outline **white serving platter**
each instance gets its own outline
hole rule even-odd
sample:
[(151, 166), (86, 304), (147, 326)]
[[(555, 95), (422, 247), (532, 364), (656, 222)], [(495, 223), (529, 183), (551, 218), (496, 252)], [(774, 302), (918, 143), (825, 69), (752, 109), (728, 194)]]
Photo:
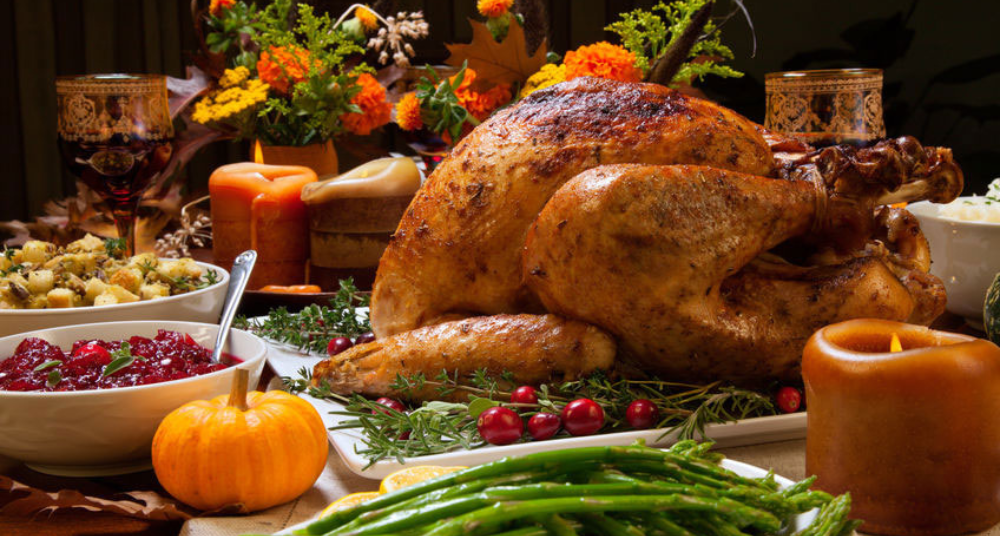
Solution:
[[(769, 471), (753, 465), (726, 458), (721, 462), (721, 466), (732, 471), (741, 476), (749, 478), (764, 478), (768, 476)], [(783, 531), (783, 534), (792, 534), (807, 527), (815, 518), (818, 511), (815, 509), (796, 516)], [(317, 519), (314, 518), (285, 529), (273, 536), (293, 536), (297, 530), (304, 529)], [(774, 475), (775, 480), (779, 485), (781, 490), (795, 484), (791, 480), (779, 475)], [(551, 443), (551, 439), (545, 443)]]
[[(629, 445), (640, 439), (650, 446), (669, 446), (676, 441), (674, 434), (663, 437), (664, 429), (654, 430), (630, 431), (581, 437), (569, 437), (536, 442), (531, 441), (502, 446), (488, 446), (472, 450), (458, 449), (447, 453), (410, 458), (401, 463), (394, 459), (380, 461), (366, 468), (368, 461), (356, 451), (363, 446), (360, 433), (353, 430), (329, 431), (330, 441), (350, 470), (362, 477), (380, 479), (404, 467), (423, 465), (462, 466), (473, 466), (496, 460), (506, 456), (522, 455), (545, 450), (591, 446), (610, 446)], [(804, 438), (806, 430), (806, 412), (753, 418), (724, 424), (712, 424), (705, 427), (706, 438), (716, 441), (721, 448)], [(277, 376), (299, 377), (298, 371), (304, 367), (311, 369), (324, 358), (319, 356), (302, 354), (297, 349), (269, 342), (268, 363)], [(319, 411), (326, 426), (330, 428), (349, 418), (329, 413), (343, 410), (344, 406), (335, 402), (317, 399), (304, 393), (300, 395)]]

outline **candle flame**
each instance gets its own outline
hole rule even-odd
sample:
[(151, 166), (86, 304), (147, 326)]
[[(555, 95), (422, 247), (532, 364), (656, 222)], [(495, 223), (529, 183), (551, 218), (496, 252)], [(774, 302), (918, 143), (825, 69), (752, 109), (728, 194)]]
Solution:
[(254, 145), (254, 162), (259, 164), (263, 164), (264, 162), (261, 145), (259, 140), (255, 140)]
[(890, 346), (890, 352), (901, 352), (902, 348), (900, 340), (896, 333), (894, 332), (891, 339)]

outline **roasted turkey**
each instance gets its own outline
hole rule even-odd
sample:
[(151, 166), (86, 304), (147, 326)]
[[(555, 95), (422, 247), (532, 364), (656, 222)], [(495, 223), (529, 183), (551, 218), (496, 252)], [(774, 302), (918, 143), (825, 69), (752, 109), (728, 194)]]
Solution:
[[(801, 349), (812, 331), (826, 324), (861, 316), (928, 323), (944, 310), (945, 296), (941, 282), (928, 273), (931, 255), (913, 215), (887, 204), (926, 199), (945, 203), (960, 194), (963, 176), (947, 148), (925, 148), (912, 138), (886, 140), (869, 147), (834, 146), (819, 150), (781, 138), (724, 107), (657, 85), (579, 78), (534, 93), (480, 125), (458, 145), (418, 191), (381, 260), (373, 292), (371, 317), (374, 330), (384, 346), (413, 329), (471, 316), (547, 312), (597, 326), (618, 340), (617, 366), (628, 374), (649, 374), (684, 381), (722, 380), (745, 384), (797, 376)], [(421, 352), (431, 361), (448, 346), (411, 338), (407, 352)], [(342, 366), (363, 356), (363, 345), (335, 358)], [(503, 317), (491, 325), (502, 329)]]

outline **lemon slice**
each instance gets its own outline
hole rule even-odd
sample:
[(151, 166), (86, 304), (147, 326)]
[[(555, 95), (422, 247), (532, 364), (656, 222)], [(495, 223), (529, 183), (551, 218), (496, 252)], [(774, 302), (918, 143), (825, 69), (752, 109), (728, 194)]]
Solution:
[(463, 466), (448, 467), (434, 466), (417, 466), (399, 470), (389, 475), (383, 479), (380, 485), (380, 493), (389, 493), (405, 487), (449, 473), (468, 468)]
[(351, 508), (372, 498), (378, 497), (381, 493), (372, 491), (373, 492), (360, 492), (347, 495), (335, 501), (328, 506), (320, 513), (319, 517), (324, 518), (337, 511)]

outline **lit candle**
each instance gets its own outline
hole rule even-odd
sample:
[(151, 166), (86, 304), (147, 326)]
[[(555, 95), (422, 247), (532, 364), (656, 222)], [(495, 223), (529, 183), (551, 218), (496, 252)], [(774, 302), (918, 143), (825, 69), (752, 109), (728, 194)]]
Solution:
[(258, 253), (258, 260), (248, 288), (256, 289), (268, 284), (289, 285), (305, 282), (305, 263), (309, 255), (307, 215), (301, 197), (302, 186), (317, 181), (317, 176), (311, 169), (300, 166), (279, 166), (251, 163), (237, 163), (218, 168), (211, 176), (209, 182), (213, 228), (213, 251), (215, 261), (223, 266), (230, 266), (236, 255), (247, 249), (255, 249)]
[(812, 336), (804, 350), (802, 367), (808, 405), (807, 472), (818, 476), (817, 486), (832, 493), (851, 492), (854, 503), (851, 516), (866, 520), (861, 531), (894, 535), (943, 535), (985, 530), (1000, 520), (1000, 348), (988, 341), (914, 325), (880, 320), (853, 320), (825, 327)]

